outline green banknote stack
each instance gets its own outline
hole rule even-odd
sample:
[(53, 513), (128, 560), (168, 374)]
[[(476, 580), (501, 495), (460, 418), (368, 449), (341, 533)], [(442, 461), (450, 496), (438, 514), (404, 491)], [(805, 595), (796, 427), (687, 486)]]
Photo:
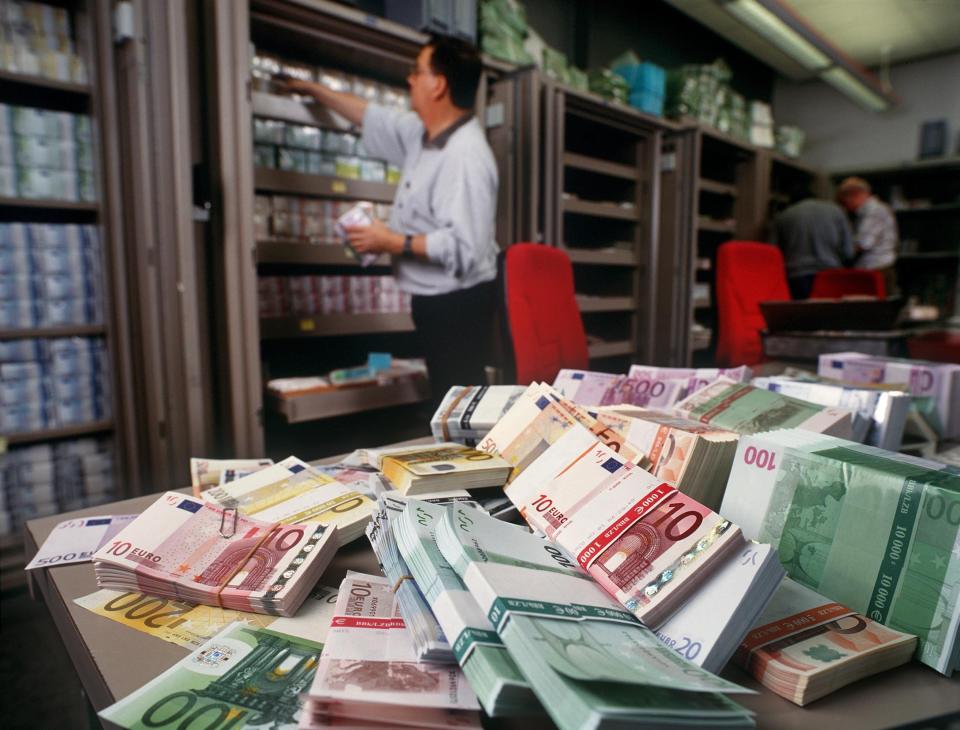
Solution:
[(556, 547), (518, 527), (494, 519), (469, 508), (451, 506), (436, 529), (436, 544), (483, 610), (551, 718), (563, 730), (605, 728), (670, 727), (748, 727), (753, 725), (750, 713), (719, 693), (747, 691), (691, 664), (661, 642), (612, 599)]
[(960, 571), (960, 469), (819, 434), (796, 430), (780, 430), (741, 438), (720, 512), (740, 526), (745, 536), (774, 545), (790, 578), (888, 627), (918, 636), (917, 659), (948, 676), (958, 665), (960, 646), (958, 642)]
[[(433, 610), (438, 622), (453, 642), (455, 655), (467, 679), (485, 710), (491, 716), (529, 714), (540, 709), (537, 700), (487, 618), (455, 572), (443, 557), (435, 543), (434, 531), (446, 514), (447, 507), (417, 500), (408, 500), (402, 513), (390, 513), (390, 525), (404, 561)], [(391, 501), (398, 502), (403, 498), (391, 497)]]

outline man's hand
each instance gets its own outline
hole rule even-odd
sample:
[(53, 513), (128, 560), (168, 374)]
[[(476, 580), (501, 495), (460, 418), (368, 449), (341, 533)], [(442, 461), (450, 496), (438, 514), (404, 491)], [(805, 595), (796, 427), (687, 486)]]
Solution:
[(356, 252), (361, 254), (372, 253), (387, 253), (395, 255), (402, 253), (404, 239), (403, 235), (392, 231), (382, 221), (374, 219), (370, 226), (350, 226), (345, 228), (349, 241)]
[(278, 77), (276, 75), (273, 80), (281, 93), (294, 93), (312, 95), (312, 92), (316, 90), (317, 84), (309, 81), (289, 76)]

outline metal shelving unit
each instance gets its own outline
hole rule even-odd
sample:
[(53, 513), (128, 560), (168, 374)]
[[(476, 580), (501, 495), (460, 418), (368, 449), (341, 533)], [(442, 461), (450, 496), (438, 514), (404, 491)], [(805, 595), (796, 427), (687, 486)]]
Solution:
[(268, 340), (308, 337), (323, 337), (385, 333), (402, 333), (415, 331), (411, 315), (404, 313), (378, 313), (369, 314), (308, 315), (261, 319), (261, 339)]

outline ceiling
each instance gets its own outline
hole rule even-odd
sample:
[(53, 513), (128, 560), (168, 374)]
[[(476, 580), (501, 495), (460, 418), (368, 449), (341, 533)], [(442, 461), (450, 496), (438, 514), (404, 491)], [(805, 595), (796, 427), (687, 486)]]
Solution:
[[(884, 62), (884, 49), (888, 48), (889, 63), (896, 63), (960, 49), (960, 0), (780, 0), (836, 47), (863, 66), (876, 67)], [(774, 68), (790, 79), (803, 80), (814, 76), (722, 8), (718, 0), (666, 0), (671, 4)]]

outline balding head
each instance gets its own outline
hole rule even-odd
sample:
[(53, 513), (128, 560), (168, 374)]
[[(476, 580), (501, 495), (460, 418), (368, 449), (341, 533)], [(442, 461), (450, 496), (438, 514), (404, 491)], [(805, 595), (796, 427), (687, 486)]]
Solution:
[(871, 187), (867, 181), (858, 177), (848, 177), (841, 182), (837, 190), (837, 200), (844, 208), (851, 212), (856, 212), (869, 198), (871, 194)]

